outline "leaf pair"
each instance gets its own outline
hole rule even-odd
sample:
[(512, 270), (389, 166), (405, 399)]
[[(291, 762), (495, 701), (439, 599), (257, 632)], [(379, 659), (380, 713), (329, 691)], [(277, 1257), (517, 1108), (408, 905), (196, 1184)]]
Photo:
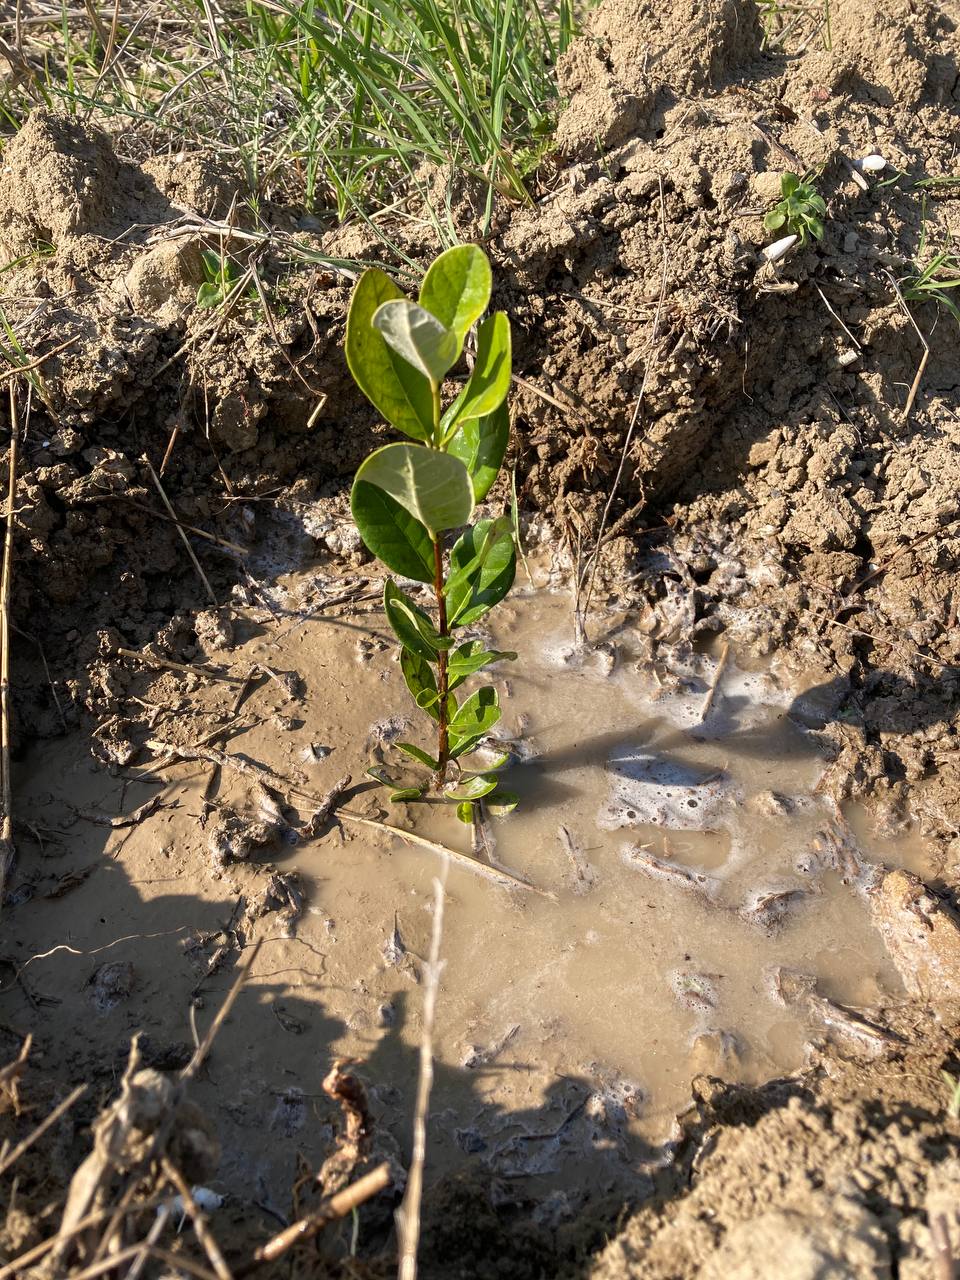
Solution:
[(466, 333), (487, 309), (492, 286), (490, 266), (485, 254), (475, 246), (463, 244), (438, 256), (424, 277), (417, 304), (410, 301), (385, 273), (375, 268), (364, 272), (354, 292), (347, 323), (346, 352), (349, 368), (357, 384), (388, 422), (415, 440), (431, 441), (435, 434), (434, 390), (460, 355)]

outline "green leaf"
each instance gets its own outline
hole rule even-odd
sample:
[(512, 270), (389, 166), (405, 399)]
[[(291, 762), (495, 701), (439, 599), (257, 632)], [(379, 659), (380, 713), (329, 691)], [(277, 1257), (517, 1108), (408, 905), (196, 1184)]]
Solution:
[(461, 245), (448, 250), (435, 259), (425, 275), (419, 295), (420, 305), (429, 311), (448, 329), (456, 334), (458, 356), (467, 332), (483, 313), (489, 302), (492, 286), (492, 273), (486, 254), (475, 245)]
[(393, 443), (382, 447), (368, 456), (357, 471), (355, 481), (375, 485), (387, 493), (434, 536), (443, 530), (464, 525), (470, 518), (474, 505), (473, 488), (466, 466), (455, 456), (418, 444)]
[(435, 771), (439, 768), (439, 762), (425, 751), (413, 744), (405, 742), (396, 742), (396, 747), (418, 762)]
[(404, 577), (424, 582), (434, 582), (434, 561), (433, 544), (427, 529), (383, 488), (356, 478), (351, 493), (351, 506), (353, 517), (364, 543), (370, 551), (392, 571)]
[(401, 670), (407, 687), (418, 706), (422, 705), (419, 700), (422, 694), (428, 694), (435, 699), (437, 695), (437, 688), (435, 676), (429, 662), (407, 648), (402, 648), (400, 656)]
[(781, 177), (781, 192), (783, 197), (789, 197), (795, 193), (801, 185), (801, 181), (798, 175), (790, 171), (785, 171)]
[(451, 565), (451, 571), (443, 587), (443, 594), (448, 597), (462, 595), (463, 584), (486, 562), (498, 539), (508, 530), (512, 536), (512, 525), (507, 517), (500, 517), (494, 520), (482, 522), (487, 526), (482, 535), (475, 539), (477, 548), (474, 557), (455, 568)]
[(461, 742), (474, 740), (483, 735), (500, 719), (501, 713), (496, 690), (491, 686), (485, 686), (474, 693), (463, 703), (449, 725), (449, 735), (459, 746)]
[(489, 415), (503, 403), (509, 390), (511, 373), (511, 333), (509, 321), (505, 313), (497, 312), (480, 323), (477, 335), (477, 356), (472, 374), (462, 393), (451, 407), (449, 414), (444, 415), (443, 426), (450, 427), (456, 423)]
[(785, 212), (774, 210), (769, 212), (765, 215), (763, 224), (765, 229), (771, 231), (777, 230), (784, 226), (787, 220)]
[(404, 298), (403, 294), (385, 273), (375, 267), (364, 272), (354, 289), (347, 320), (345, 349), (348, 366), (357, 385), (386, 420), (403, 433), (417, 440), (430, 440), (433, 434), (433, 395), (428, 379), (394, 353), (372, 323), (375, 313), (384, 302)]
[(398, 802), (416, 800), (421, 799), (424, 793), (425, 786), (410, 786), (397, 789), (392, 792), (390, 796), (391, 802)]
[(216, 284), (205, 282), (199, 286), (197, 294), (197, 305), (202, 308), (208, 309), (218, 306), (221, 300), (221, 290)]
[(384, 591), (384, 607), (389, 623), (403, 646), (418, 656), (430, 662), (436, 662), (438, 653), (452, 647), (454, 641), (449, 637), (442, 637), (427, 614), (409, 597), (397, 587), (392, 579), (387, 579)]
[(822, 240), (825, 228), (823, 222), (818, 218), (811, 216), (807, 218), (807, 226), (811, 234), (818, 240)]
[(438, 385), (460, 354), (456, 332), (445, 327), (430, 311), (407, 299), (397, 299), (384, 302), (373, 315), (373, 325), (391, 349), (412, 367), (420, 372), (434, 386)]
[(456, 813), (459, 820), (466, 825), (473, 825), (473, 813), (474, 807), (472, 803), (468, 802), (462, 802), (457, 805)]
[(510, 425), (509, 412), (505, 401), (489, 415), (464, 421), (447, 446), (448, 453), (460, 459), (466, 467), (471, 479), (475, 501), (480, 502), (486, 495), (498, 474), (509, 438)]
[(491, 526), (499, 526), (496, 535), (482, 561), (456, 589), (448, 592), (447, 605), (450, 625), (463, 626), (475, 621), (506, 596), (514, 582), (516, 571), (516, 554), (509, 520), (505, 516), (498, 521), (482, 520), (464, 532), (454, 545), (450, 553), (451, 579), (455, 578), (458, 572), (476, 559)]
[(511, 651), (486, 651), (481, 641), (472, 640), (456, 648), (450, 655), (448, 663), (448, 686), (451, 690), (456, 688), (470, 676), (490, 664), (502, 660), (515, 660), (518, 653)]
[(496, 817), (503, 817), (515, 809), (519, 803), (520, 797), (514, 792), (499, 788), (486, 798), (486, 806), (491, 816)]
[(454, 800), (468, 800), (473, 801), (479, 799), (496, 789), (498, 785), (498, 780), (495, 776), (491, 778), (481, 775), (477, 775), (451, 790), (446, 792), (447, 797)]
[(365, 771), (368, 776), (384, 785), (392, 787), (397, 787), (398, 783), (391, 777), (383, 766), (377, 765), (371, 765)]

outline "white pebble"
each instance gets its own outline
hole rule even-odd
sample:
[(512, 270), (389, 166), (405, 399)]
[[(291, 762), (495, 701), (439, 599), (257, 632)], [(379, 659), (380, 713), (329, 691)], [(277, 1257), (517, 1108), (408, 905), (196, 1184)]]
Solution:
[(762, 256), (770, 263), (777, 261), (781, 258), (791, 249), (798, 239), (798, 235), (794, 234), (785, 237), (762, 249)]
[(867, 172), (881, 172), (886, 166), (886, 161), (880, 154), (870, 154), (860, 159), (858, 163), (859, 168)]

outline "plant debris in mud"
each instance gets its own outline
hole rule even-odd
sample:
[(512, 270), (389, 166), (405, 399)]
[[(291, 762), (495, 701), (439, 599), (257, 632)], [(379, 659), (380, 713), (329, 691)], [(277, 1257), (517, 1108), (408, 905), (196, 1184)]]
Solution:
[[(475, 623), (508, 594), (516, 575), (516, 549), (510, 516), (468, 522), (498, 476), (511, 427), (506, 401), (511, 379), (511, 324), (502, 311), (481, 319), (490, 301), (492, 278), (488, 258), (477, 246), (463, 245), (442, 253), (426, 271), (417, 302), (407, 300), (384, 272), (372, 268), (362, 275), (353, 294), (347, 323), (346, 354), (355, 381), (388, 422), (415, 442), (387, 444), (370, 455), (357, 471), (351, 495), (352, 512), (364, 544), (395, 574), (433, 586), (437, 623), (390, 577), (384, 588), (384, 612), (401, 646), (400, 661), (404, 679), (416, 702), (437, 724), (436, 756), (404, 740), (396, 748), (432, 772), (436, 790), (443, 799), (456, 804), (459, 820), (472, 825), (475, 805), (482, 800), (490, 814), (502, 815), (515, 807), (518, 797), (501, 786), (498, 772), (510, 759), (506, 754), (473, 770), (464, 770), (460, 762), (475, 752), (501, 715), (497, 691), (484, 685), (459, 704), (454, 692), (473, 675), (497, 661), (516, 658), (516, 653), (486, 649), (478, 639), (456, 642), (455, 630)], [(475, 349), (470, 376), (444, 411), (440, 397), (444, 380), (463, 352), (465, 340), (476, 324)], [(391, 787), (393, 801), (422, 800), (430, 784), (401, 785), (379, 764), (367, 772)], [(465, 526), (463, 531), (446, 555), (445, 533)], [(457, 773), (449, 783), (450, 765)]]

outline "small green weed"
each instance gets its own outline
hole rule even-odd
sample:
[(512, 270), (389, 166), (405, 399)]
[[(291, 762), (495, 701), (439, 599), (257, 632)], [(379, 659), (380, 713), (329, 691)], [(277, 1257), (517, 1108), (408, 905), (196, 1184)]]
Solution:
[(960, 288), (960, 259), (949, 241), (942, 247), (933, 252), (926, 261), (929, 246), (928, 225), (924, 210), (917, 255), (912, 264), (913, 270), (901, 277), (898, 282), (904, 301), (913, 303), (934, 302), (953, 316), (960, 325), (960, 308), (952, 291)]
[(201, 253), (204, 280), (199, 287), (197, 295), (197, 305), (202, 308), (211, 309), (222, 305), (240, 279), (242, 274), (239, 268), (226, 254), (204, 249)]
[(809, 180), (801, 180), (797, 174), (787, 171), (781, 175), (781, 200), (764, 216), (764, 228), (769, 231), (785, 230), (789, 233), (798, 235), (802, 244), (811, 236), (820, 241), (825, 233), (823, 219), (826, 213), (826, 203)]
[(819, 31), (825, 50), (832, 50), (831, 0), (822, 0), (818, 3), (806, 4), (786, 3), (782, 0), (759, 0), (759, 14), (764, 33), (764, 48), (784, 46), (789, 35), (801, 38), (796, 53), (807, 46)]
[[(424, 276), (417, 303), (408, 299), (385, 273), (375, 267), (363, 273), (353, 293), (347, 322), (346, 357), (353, 379), (383, 417), (414, 443), (396, 442), (375, 450), (358, 468), (350, 496), (353, 516), (366, 547), (399, 577), (431, 585), (436, 603), (435, 620), (389, 577), (383, 597), (386, 616), (400, 643), (400, 668), (415, 703), (436, 723), (436, 755), (410, 742), (397, 743), (398, 749), (431, 772), (441, 799), (456, 804), (460, 821), (472, 823), (475, 805), (480, 799), (497, 817), (516, 807), (518, 797), (500, 786), (498, 772), (509, 762), (506, 755), (467, 771), (460, 762), (476, 750), (501, 715), (496, 689), (484, 685), (459, 703), (454, 691), (492, 662), (516, 659), (516, 653), (487, 650), (479, 639), (457, 640), (456, 631), (474, 624), (510, 592), (518, 562), (510, 516), (469, 521), (499, 473), (511, 429), (506, 401), (511, 379), (511, 330), (507, 315), (500, 311), (481, 319), (491, 298), (492, 278), (488, 258), (476, 245), (460, 245), (440, 254)], [(475, 325), (475, 357), (469, 378), (445, 410), (441, 401), (442, 385)], [(422, 800), (431, 780), (406, 783), (378, 765), (367, 771), (390, 788), (393, 801)], [(448, 531), (463, 530), (447, 552)]]

